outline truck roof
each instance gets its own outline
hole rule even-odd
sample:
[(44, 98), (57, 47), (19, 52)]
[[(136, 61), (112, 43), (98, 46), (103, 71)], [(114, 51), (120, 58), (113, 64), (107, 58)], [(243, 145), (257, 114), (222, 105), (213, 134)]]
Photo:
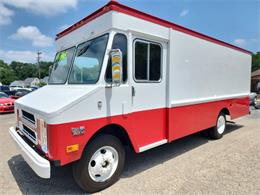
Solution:
[(56, 40), (83, 26), (84, 25), (98, 17), (110, 11), (115, 11), (119, 12), (145, 20), (165, 27), (171, 28), (174, 30), (182, 32), (190, 35), (196, 37), (221, 45), (226, 47), (231, 48), (244, 53), (252, 55), (252, 52), (244, 49), (223, 41), (195, 31), (179, 25), (163, 19), (157, 17), (137, 10), (119, 3), (119, 2), (112, 0), (104, 6), (99, 9), (71, 26), (56, 35)]

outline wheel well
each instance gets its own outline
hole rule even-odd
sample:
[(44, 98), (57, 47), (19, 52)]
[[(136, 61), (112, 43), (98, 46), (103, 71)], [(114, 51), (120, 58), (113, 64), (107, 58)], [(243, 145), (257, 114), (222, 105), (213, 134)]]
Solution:
[(230, 115), (230, 113), (228, 109), (227, 108), (223, 108), (220, 112), (220, 113), (224, 113), (226, 115)]
[(116, 137), (121, 141), (124, 146), (128, 146), (132, 148), (130, 149), (133, 149), (133, 147), (130, 139), (126, 131), (122, 126), (115, 124), (111, 124), (103, 127), (94, 134), (89, 141), (89, 142), (94, 139), (98, 136), (102, 135), (103, 134), (107, 134), (112, 135)]

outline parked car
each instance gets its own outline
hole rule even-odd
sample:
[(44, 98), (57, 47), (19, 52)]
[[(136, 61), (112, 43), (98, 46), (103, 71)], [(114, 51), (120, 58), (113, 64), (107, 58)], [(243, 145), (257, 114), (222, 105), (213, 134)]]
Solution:
[(11, 92), (12, 91), (17, 91), (19, 89), (23, 89), (25, 87), (21, 86), (9, 86)]
[(9, 86), (5, 85), (1, 85), (3, 86), (0, 86), (0, 92), (6, 93), (8, 96), (9, 90), (10, 92)]
[(15, 93), (15, 92), (10, 90), (9, 86), (5, 85), (1, 85), (3, 86), (0, 86), (0, 92), (2, 92), (8, 95), (9, 96), (16, 94)]
[(16, 98), (17, 96), (18, 98), (28, 94), (28, 93), (33, 92), (31, 90), (27, 89), (23, 88), (25, 89), (18, 89), (15, 94)]
[(37, 90), (39, 87), (33, 86), (29, 89), (31, 89), (33, 91)]
[(11, 98), (5, 93), (4, 92), (0, 92), (0, 113), (5, 113), (14, 112), (14, 102), (15, 100)]
[(17, 99), (21, 97), (14, 95), (10, 95), (9, 98), (14, 99), (16, 100)]
[(5, 93), (5, 91), (10, 91), (9, 86), (5, 85), (1, 85), (3, 86), (0, 86), (0, 91)]

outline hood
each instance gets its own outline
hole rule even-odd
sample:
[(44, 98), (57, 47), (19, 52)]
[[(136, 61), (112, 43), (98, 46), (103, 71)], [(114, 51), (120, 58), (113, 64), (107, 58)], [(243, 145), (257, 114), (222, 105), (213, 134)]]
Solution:
[(15, 101), (15, 107), (27, 110), (28, 112), (32, 112), (33, 114), (37, 114), (46, 119), (55, 116), (86, 98), (89, 95), (93, 93), (101, 87), (95, 85), (91, 86), (81, 85), (83, 86), (73, 85), (48, 85), (32, 92), (22, 97)]
[(14, 100), (10, 98), (0, 98), (0, 104), (7, 103), (14, 103)]

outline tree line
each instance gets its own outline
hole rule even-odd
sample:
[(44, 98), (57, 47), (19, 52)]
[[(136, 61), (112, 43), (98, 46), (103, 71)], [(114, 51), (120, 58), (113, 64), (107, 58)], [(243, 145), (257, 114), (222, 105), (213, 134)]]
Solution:
[(252, 72), (256, 70), (260, 69), (260, 52), (255, 53), (257, 54), (253, 54), (252, 59), (252, 70), (251, 68)]
[[(15, 80), (24, 80), (29, 77), (39, 77), (39, 68), (38, 64), (29, 63), (25, 63), (14, 61), (9, 64), (5, 63), (4, 61), (0, 59), (0, 82), (4, 85), (8, 85)], [(54, 63), (50, 62), (46, 62), (42, 61), (40, 63), (40, 75), (41, 79), (49, 75), (49, 67)]]

